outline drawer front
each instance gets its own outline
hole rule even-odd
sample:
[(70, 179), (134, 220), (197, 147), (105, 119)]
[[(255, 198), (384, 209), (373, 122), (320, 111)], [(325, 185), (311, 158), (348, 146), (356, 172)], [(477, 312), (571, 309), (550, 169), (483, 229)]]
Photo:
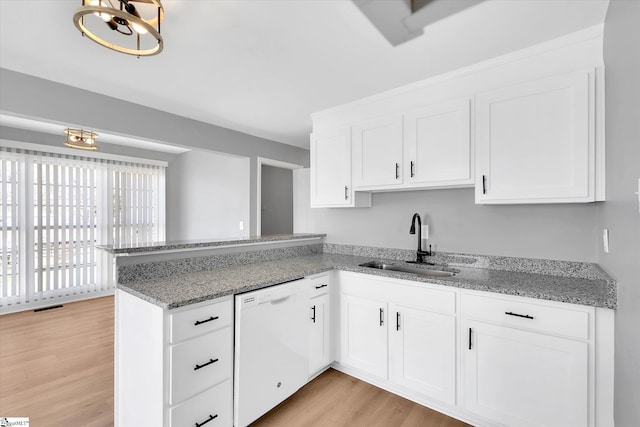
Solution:
[(206, 391), (170, 409), (170, 427), (190, 427), (199, 425), (209, 427), (228, 427), (232, 425), (232, 386), (230, 378), (213, 388)]
[(219, 331), (192, 339), (170, 347), (170, 404), (174, 405), (210, 387), (232, 375), (232, 329), (228, 327)]
[(216, 330), (231, 324), (233, 312), (233, 302), (231, 299), (226, 301), (211, 304), (180, 312), (170, 315), (170, 339), (171, 343), (176, 343), (189, 338)]
[(331, 287), (329, 274), (321, 276), (308, 279), (310, 283), (310, 296), (311, 298), (329, 293)]
[(370, 275), (349, 273), (340, 275), (340, 289), (341, 293), (370, 298), (401, 304), (420, 309), (435, 311), (448, 314), (456, 314), (456, 290), (448, 289), (441, 287), (435, 288), (436, 285), (425, 284), (417, 282), (397, 281), (390, 279), (382, 279)]
[(503, 298), (463, 293), (461, 309), (463, 317), (471, 317), (506, 325), (586, 340), (589, 339), (589, 312), (585, 310), (548, 306), (548, 305), (519, 301), (514, 298)]

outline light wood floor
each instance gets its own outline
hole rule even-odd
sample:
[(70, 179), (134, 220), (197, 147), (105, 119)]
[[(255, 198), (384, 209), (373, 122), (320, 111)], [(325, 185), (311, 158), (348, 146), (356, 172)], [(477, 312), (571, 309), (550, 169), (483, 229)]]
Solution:
[[(113, 426), (113, 340), (114, 300), (112, 296), (65, 304), (63, 308), (35, 313), (31, 311), (0, 316), (0, 416), (29, 417), (32, 427), (66, 426), (75, 427), (85, 426), (96, 427)], [(460, 427), (468, 425), (336, 371), (328, 370), (286, 401), (254, 423), (251, 427), (299, 427), (316, 426), (321, 427), (357, 426), (377, 427)]]
[(251, 425), (251, 427), (327, 427), (437, 427), (470, 427), (465, 423), (449, 417), (335, 370), (329, 369), (305, 386), (295, 394)]
[(39, 312), (28, 311), (0, 316), (0, 416), (29, 417), (31, 427), (64, 426), (86, 426), (97, 427), (113, 425), (113, 359), (114, 297), (103, 297), (95, 299), (66, 304), (61, 308)]

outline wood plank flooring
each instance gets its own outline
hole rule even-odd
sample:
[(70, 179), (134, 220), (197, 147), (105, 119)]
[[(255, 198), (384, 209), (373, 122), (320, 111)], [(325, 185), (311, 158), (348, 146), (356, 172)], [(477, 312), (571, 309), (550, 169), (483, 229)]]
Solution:
[(0, 416), (29, 417), (31, 426), (83, 426), (100, 427), (113, 425), (113, 363), (114, 297), (103, 297), (90, 300), (64, 304), (64, 307), (40, 312), (27, 311), (0, 316)]
[[(0, 416), (29, 417), (33, 427), (65, 426), (101, 427), (113, 425), (113, 343), (114, 301), (112, 296), (65, 304), (63, 308), (36, 313), (30, 311), (0, 316)], [(468, 425), (334, 370), (328, 370), (286, 401), (254, 423), (251, 427), (305, 427), (309, 426), (328, 427), (377, 427), (462, 427)]]
[(295, 394), (252, 424), (251, 427), (374, 427), (470, 427), (466, 423), (449, 417), (335, 370), (329, 369), (306, 385)]

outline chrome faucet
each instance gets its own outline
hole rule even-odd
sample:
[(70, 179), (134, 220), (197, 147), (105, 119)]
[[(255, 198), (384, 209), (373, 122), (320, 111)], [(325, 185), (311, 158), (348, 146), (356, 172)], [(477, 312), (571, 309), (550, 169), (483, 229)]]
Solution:
[(424, 256), (432, 256), (431, 245), (429, 245), (429, 251), (423, 251), (421, 246), (422, 242), (422, 231), (421, 233), (422, 228), (421, 219), (418, 213), (415, 213), (413, 216), (409, 233), (412, 234), (416, 234), (415, 225), (417, 219), (418, 227), (418, 244), (416, 254), (416, 263), (424, 263)]

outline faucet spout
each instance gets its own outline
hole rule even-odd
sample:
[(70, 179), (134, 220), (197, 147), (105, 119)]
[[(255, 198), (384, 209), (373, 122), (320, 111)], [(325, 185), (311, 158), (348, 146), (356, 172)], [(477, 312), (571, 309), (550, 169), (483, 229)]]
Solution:
[(431, 250), (427, 251), (423, 251), (421, 246), (422, 242), (422, 227), (420, 215), (417, 213), (415, 213), (412, 218), (411, 225), (409, 232), (411, 234), (416, 234), (416, 229), (415, 225), (417, 220), (417, 227), (418, 241), (416, 255), (416, 263), (424, 263), (424, 256), (428, 256), (432, 255)]
[(421, 229), (421, 219), (419, 214), (415, 213), (412, 218), (411, 225), (409, 233), (412, 234), (416, 234), (416, 228), (415, 230), (416, 221), (417, 219), (418, 229), (418, 246), (417, 250), (420, 251), (422, 250), (421, 245), (422, 236)]

